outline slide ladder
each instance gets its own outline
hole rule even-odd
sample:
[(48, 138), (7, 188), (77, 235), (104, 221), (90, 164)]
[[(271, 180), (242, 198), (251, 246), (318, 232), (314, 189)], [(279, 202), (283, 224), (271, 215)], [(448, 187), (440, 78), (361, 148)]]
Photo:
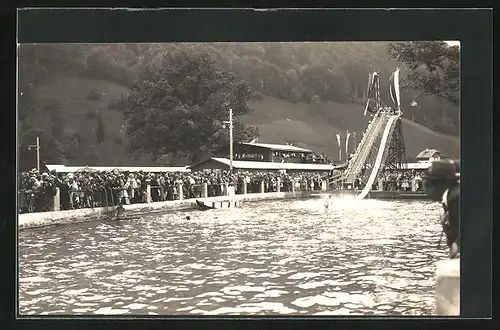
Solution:
[(401, 115), (393, 115), (388, 118), (387, 124), (385, 126), (378, 150), (377, 155), (367, 182), (361, 193), (356, 196), (357, 199), (362, 199), (366, 197), (370, 191), (378, 176), (387, 155), (387, 148), (389, 144), (398, 119)]
[(358, 146), (354, 155), (349, 163), (347, 170), (345, 171), (342, 179), (347, 183), (353, 184), (357, 176), (362, 170), (374, 147), (375, 142), (376, 142), (382, 133), (386, 125), (385, 125), (388, 119), (387, 115), (383, 113), (379, 113), (372, 121), (367, 128), (363, 138)]

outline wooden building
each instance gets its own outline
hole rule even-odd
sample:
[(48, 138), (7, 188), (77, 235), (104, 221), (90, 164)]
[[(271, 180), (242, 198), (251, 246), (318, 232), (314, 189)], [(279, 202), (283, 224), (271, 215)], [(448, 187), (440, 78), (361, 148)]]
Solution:
[[(248, 143), (238, 143), (234, 145), (233, 156), (233, 160), (252, 161), (264, 162), (281, 163), (325, 164), (329, 163), (325, 157), (317, 155), (311, 150), (286, 144), (258, 143), (250, 142)], [(229, 158), (229, 153), (227, 149), (217, 157), (224, 158)]]
[[(233, 169), (235, 172), (242, 171), (256, 172), (265, 171), (270, 172), (268, 171), (297, 172), (309, 172), (316, 171), (319, 173), (329, 172), (338, 168), (329, 164), (316, 164), (294, 163), (269, 162), (253, 161), (243, 161), (233, 160)], [(226, 158), (219, 158), (213, 157), (191, 166), (190, 168), (192, 172), (208, 169), (230, 170), (230, 160)]]
[[(290, 145), (273, 144), (265, 143), (239, 143), (234, 145), (233, 154), (233, 160), (244, 161), (273, 162), (300, 163), (313, 163), (316, 157), (318, 158), (311, 150)], [(228, 151), (222, 158), (228, 158), (229, 156)]]
[(435, 149), (426, 149), (422, 151), (416, 156), (416, 161), (420, 163), (428, 163), (437, 160), (448, 158), (450, 158), (443, 154), (439, 151)]

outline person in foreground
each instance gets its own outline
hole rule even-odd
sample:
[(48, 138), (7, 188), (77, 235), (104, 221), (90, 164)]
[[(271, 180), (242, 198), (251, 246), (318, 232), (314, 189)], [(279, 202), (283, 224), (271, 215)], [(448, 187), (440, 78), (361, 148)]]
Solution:
[(122, 202), (120, 200), (120, 202), (117, 207), (115, 211), (115, 219), (118, 220), (119, 220), (124, 218), (126, 214), (126, 210), (125, 210)]
[(460, 194), (460, 170), (459, 161), (446, 159), (433, 162), (426, 173), (424, 180), (428, 196), (435, 201), (442, 202), (443, 210), (440, 220), (443, 230), (441, 237), (445, 234), (448, 247), (450, 250), (450, 258), (459, 258), (460, 256)]
[(324, 203), (325, 210), (326, 208), (328, 211), (331, 201), (332, 196), (330, 193)]

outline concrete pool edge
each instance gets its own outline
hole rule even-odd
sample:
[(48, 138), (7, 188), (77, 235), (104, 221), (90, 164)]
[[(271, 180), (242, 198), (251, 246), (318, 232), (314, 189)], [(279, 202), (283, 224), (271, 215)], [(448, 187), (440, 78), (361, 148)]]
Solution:
[[(212, 201), (235, 200), (239, 200), (247, 202), (267, 200), (288, 199), (307, 197), (314, 193), (318, 193), (318, 191), (303, 191), (299, 192), (284, 192), (256, 193), (228, 196), (221, 196), (205, 198), (198, 198), (170, 201), (124, 205), (124, 207), (127, 211), (127, 215), (143, 215), (155, 213), (162, 213), (181, 210), (194, 210), (198, 208), (195, 200), (208, 200)], [(92, 221), (103, 219), (109, 219), (109, 215), (115, 209), (112, 207), (101, 207), (97, 208), (90, 208), (70, 210), (30, 213), (18, 214), (18, 230), (65, 224), (69, 224)]]

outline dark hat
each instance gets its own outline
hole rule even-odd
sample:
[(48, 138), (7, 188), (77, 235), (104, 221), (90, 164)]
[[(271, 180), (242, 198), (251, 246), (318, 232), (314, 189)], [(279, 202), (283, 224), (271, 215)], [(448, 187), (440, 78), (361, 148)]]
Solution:
[(459, 162), (451, 159), (446, 159), (442, 160), (438, 160), (433, 162), (427, 171), (425, 178), (429, 180), (455, 180), (459, 175), (460, 171), (460, 167)]

